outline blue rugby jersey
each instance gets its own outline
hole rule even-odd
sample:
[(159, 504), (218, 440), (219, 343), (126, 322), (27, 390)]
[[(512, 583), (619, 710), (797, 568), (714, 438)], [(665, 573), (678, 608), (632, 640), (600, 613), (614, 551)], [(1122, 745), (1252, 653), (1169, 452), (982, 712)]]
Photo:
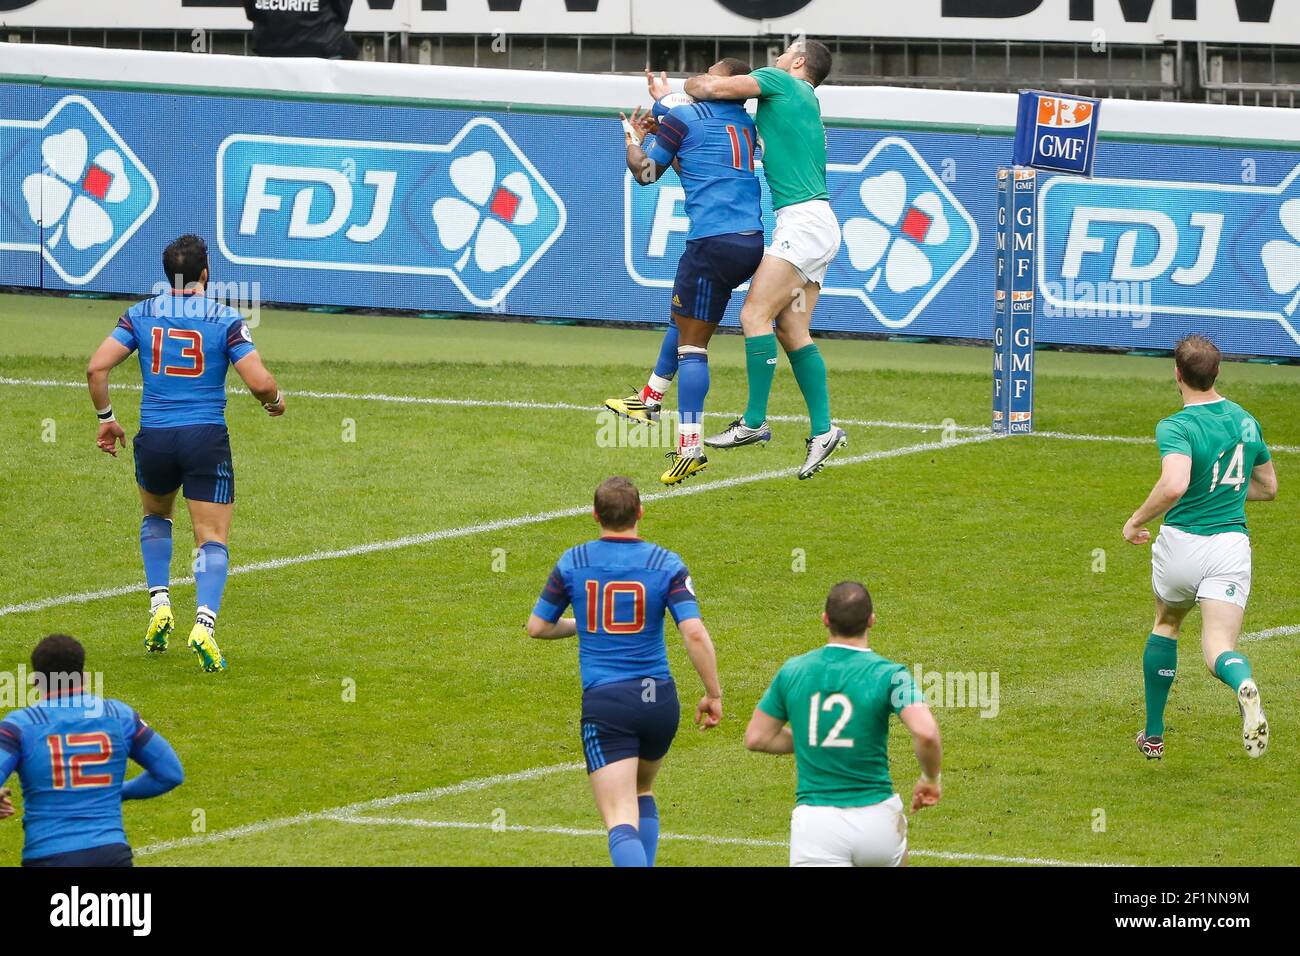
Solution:
[(128, 758), (137, 757), (156, 733), (125, 703), (88, 694), (74, 693), (47, 699), (8, 714), (0, 724), (0, 784), (17, 768), (23, 791), (24, 859), (34, 859), (79, 850), (127, 842), (122, 819), (122, 793)]
[(647, 156), (661, 166), (670, 166), (675, 158), (681, 161), (678, 174), (685, 192), (685, 208), (691, 224), (687, 239), (693, 240), (711, 236), (763, 230), (760, 186), (754, 170), (757, 130), (753, 119), (739, 103), (718, 101), (679, 106), (659, 116), (660, 130), (646, 150)]
[(144, 385), (140, 421), (141, 427), (161, 428), (224, 423), (227, 368), (255, 350), (249, 330), (236, 309), (200, 295), (169, 291), (131, 306), (120, 319), (111, 336), (121, 344), (138, 353)]
[(637, 678), (670, 679), (664, 635), (664, 613), (671, 613), (677, 624), (701, 615), (687, 568), (678, 554), (642, 539), (605, 537), (569, 548), (559, 559), (532, 613), (553, 624), (569, 605), (573, 605), (578, 633), (582, 689)]

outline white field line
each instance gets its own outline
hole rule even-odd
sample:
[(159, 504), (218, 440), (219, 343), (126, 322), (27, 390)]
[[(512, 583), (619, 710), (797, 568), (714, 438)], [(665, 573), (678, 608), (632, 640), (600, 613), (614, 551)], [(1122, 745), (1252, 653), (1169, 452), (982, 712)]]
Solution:
[(134, 855), (145, 856), (170, 850), (201, 846), (322, 820), (328, 820), (340, 815), (350, 815), (368, 811), (379, 810), (409, 803), (429, 801), (443, 797), (486, 789), (499, 785), (534, 780), (557, 773), (581, 769), (585, 765), (575, 762), (538, 767), (517, 772), (467, 780), (456, 784), (359, 802), (330, 810), (303, 813), (291, 816), (267, 820), (206, 834), (157, 842), (135, 850)]
[[(323, 819), (335, 822), (380, 826), (406, 826), (420, 828), (543, 834), (576, 837), (607, 837), (607, 831), (600, 829), (586, 829), (552, 826), (509, 825), (499, 826), (489, 822), (450, 821), (395, 817), (366, 817), (345, 813), (325, 814)], [(985, 862), (1012, 865), (1071, 867), (1099, 867), (1122, 866), (1127, 864), (1081, 863), (1051, 859), (939, 851), (920, 849), (908, 849), (911, 856), (961, 862)], [(788, 841), (665, 832), (661, 832), (660, 841), (692, 842), (718, 846), (736, 846), (762, 848), (788, 848)]]
[(1249, 633), (1242, 635), (1241, 641), (1254, 641), (1268, 639), (1276, 637), (1288, 636), (1300, 634), (1300, 625), (1291, 625), (1287, 626), (1280, 626)]
[[(358, 401), (414, 405), (516, 410), (602, 412), (601, 408), (584, 404), (464, 399), (372, 393), (356, 393), (301, 390), (284, 392), (286, 396), (314, 399)], [(987, 434), (989, 430), (981, 426), (865, 419), (836, 419), (836, 423), (847, 426), (922, 431), (949, 429), (961, 434)], [(1035, 430), (1033, 437), (1061, 440), (1143, 445), (1154, 445), (1154, 437), (1122, 436)], [(86, 388), (84, 383), (53, 380), (0, 377), (0, 385), (38, 387)], [(768, 421), (797, 423), (807, 421), (806, 416), (770, 415)], [(1274, 445), (1269, 450), (1280, 453), (1300, 453), (1300, 446)], [(138, 392), (143, 390), (141, 385), (122, 384), (113, 387)], [(715, 412), (720, 419), (740, 417), (738, 412)]]
[[(462, 399), (439, 397), (396, 395), (381, 393), (356, 393), (304, 390), (285, 390), (285, 396), (315, 399), (451, 407), (515, 410), (554, 411), (573, 411), (597, 414), (607, 411), (603, 407), (573, 403)], [(837, 419), (837, 423), (850, 426), (922, 431), (941, 431), (947, 428), (954, 432), (968, 434), (988, 433), (988, 428), (965, 425), (946, 426), (942, 423), (926, 423), (857, 419)], [(84, 388), (86, 384), (44, 379), (21, 379), (0, 377), (0, 385), (38, 387)], [(807, 421), (807, 416), (771, 415), (769, 421), (794, 423)], [(138, 392), (142, 391), (142, 385), (122, 384), (112, 388)], [(715, 412), (719, 418), (735, 418), (740, 416), (740, 412)]]
[[(580, 837), (606, 837), (605, 830), (512, 825), (501, 828), (487, 822), (436, 821), (401, 817), (366, 817), (361, 814), (407, 804), (428, 802), (444, 797), (483, 790), (501, 785), (531, 781), (563, 772), (577, 772), (584, 764), (573, 762), (532, 768), (523, 771), (467, 780), (456, 784), (359, 802), (336, 808), (267, 820), (215, 832), (153, 843), (135, 850), (135, 856), (140, 857), (174, 850), (215, 844), (285, 828), (320, 822), (337, 822), (383, 826), (406, 826), (440, 829), (495, 830), (503, 829), (508, 832), (527, 832)], [(1103, 866), (1109, 864), (1078, 864), (1057, 860), (920, 850), (911, 850), (912, 855), (949, 860), (1049, 866)], [(782, 841), (685, 834), (661, 833), (661, 840), (695, 842), (718, 845), (783, 848), (789, 845)]]
[[(531, 525), (588, 514), (591, 506), (587, 504), (540, 513), (529, 514), (331, 550), (313, 552), (231, 567), (229, 575), (246, 574), (341, 558), (348, 558)], [(827, 467), (841, 467), (1000, 439), (989, 433), (944, 441), (934, 441), (875, 451), (829, 461)], [(71, 604), (79, 604), (141, 592), (145, 585), (137, 583), (100, 590), (61, 595), (0, 607), (0, 617)], [(645, 502), (683, 497), (779, 478), (795, 477), (798, 469), (793, 466), (785, 469), (775, 469), (653, 493), (642, 497)], [(193, 577), (172, 580), (172, 586), (193, 584)]]

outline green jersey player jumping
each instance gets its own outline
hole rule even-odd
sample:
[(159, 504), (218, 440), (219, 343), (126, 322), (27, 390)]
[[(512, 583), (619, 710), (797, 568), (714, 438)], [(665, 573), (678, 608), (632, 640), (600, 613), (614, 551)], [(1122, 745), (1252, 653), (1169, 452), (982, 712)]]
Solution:
[(1267, 747), (1269, 731), (1249, 662), (1237, 647), (1251, 584), (1251, 548), (1244, 502), (1275, 499), (1278, 481), (1257, 420), (1241, 407), (1218, 394), (1215, 388), (1221, 360), (1220, 350), (1206, 337), (1192, 334), (1176, 344), (1175, 374), (1185, 408), (1159, 422), (1155, 433), (1162, 460), (1161, 475), (1145, 502), (1135, 511), (1123, 529), (1124, 538), (1136, 546), (1153, 540), (1145, 525), (1163, 513), (1166, 517), (1152, 548), (1152, 580), (1156, 606), (1155, 622), (1143, 655), (1146, 726), (1137, 736), (1138, 749), (1151, 760), (1164, 754), (1164, 710), (1176, 670), (1177, 640), (1184, 617), (1199, 601), (1202, 617), (1202, 650), (1207, 668), (1236, 693), (1242, 717), (1244, 745), (1250, 757), (1260, 757)]
[(940, 798), (941, 745), (938, 725), (905, 666), (887, 660), (869, 648), (868, 632), (875, 622), (870, 594), (861, 583), (843, 582), (829, 592), (822, 620), (830, 635), (824, 647), (787, 660), (754, 711), (744, 738), (749, 750), (795, 755), (798, 781), (795, 806), (791, 821), (790, 862), (792, 866), (906, 866), (907, 820), (891, 779), (887, 747), (890, 715), (897, 715), (910, 732), (923, 774), (913, 790), (911, 811), (936, 804)]

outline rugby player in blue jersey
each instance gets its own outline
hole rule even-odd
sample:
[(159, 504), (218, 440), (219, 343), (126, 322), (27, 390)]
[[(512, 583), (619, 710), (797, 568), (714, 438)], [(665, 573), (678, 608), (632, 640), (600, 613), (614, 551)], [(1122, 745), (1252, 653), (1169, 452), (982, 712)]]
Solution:
[[(759, 182), (754, 171), (758, 129), (741, 102), (686, 103), (669, 108), (663, 99), (671, 92), (665, 74), (655, 77), (646, 71), (656, 122), (643, 120), (638, 111), (625, 123), (627, 167), (641, 186), (657, 181), (674, 164), (685, 193), (685, 206), (690, 225), (686, 246), (675, 276), (670, 321), (654, 371), (641, 392), (605, 401), (607, 407), (637, 422), (657, 421), (665, 391), (680, 368), (678, 449), (660, 481), (671, 486), (704, 469), (707, 464), (701, 444), (703, 406), (709, 387), (707, 346), (730, 301), (733, 291), (753, 277), (765, 254)], [(743, 61), (727, 58), (713, 65), (708, 74), (720, 77), (747, 75), (751, 69)], [(656, 135), (643, 145), (642, 138), (653, 129)]]
[(139, 538), (152, 609), (144, 643), (150, 652), (164, 652), (175, 623), (169, 596), (173, 512), (177, 491), (182, 489), (189, 509), (198, 554), (194, 564), (197, 595), (196, 621), (188, 641), (206, 672), (224, 671), (227, 663), (213, 636), (229, 566), (228, 538), (234, 499), (234, 475), (225, 417), (227, 369), (231, 364), (272, 418), (285, 412), (284, 398), (254, 347), (250, 333), (238, 311), (204, 295), (209, 279), (207, 249), (203, 238), (185, 234), (165, 249), (162, 261), (171, 289), (130, 307), (92, 357), (87, 372), (90, 395), (99, 418), (98, 448), (116, 457), (118, 446), (125, 447), (125, 432), (115, 418), (109, 398), (109, 372), (137, 351), (144, 383), (140, 412), (140, 429), (134, 439), (135, 471), (144, 513)]
[[(16, 770), (20, 776), (23, 798), (24, 866), (120, 867), (133, 865), (123, 825), (121, 801), (161, 796), (183, 783), (183, 769), (174, 749), (126, 704), (87, 693), (83, 645), (70, 636), (57, 634), (43, 638), (32, 653), (32, 680), (42, 697), (33, 705), (11, 712), (0, 723), (0, 785)], [(0, 787), (0, 820), (15, 815), (9, 789)], [(143, 773), (125, 781), (128, 757), (145, 769)]]
[[(676, 688), (668, 666), (664, 635), (664, 613), (671, 613), (684, 640), (686, 651), (706, 690), (696, 708), (695, 724), (705, 730), (718, 725), (723, 715), (715, 649), (704, 625), (688, 571), (678, 554), (639, 538), (638, 525), (644, 513), (637, 487), (625, 477), (610, 477), (596, 489), (593, 514), (602, 532), (599, 539), (572, 547), (560, 557), (526, 625), (530, 638), (552, 639), (576, 636), (583, 693), (581, 728), (584, 752), (594, 798), (608, 833), (609, 852), (614, 866), (654, 866), (659, 833), (659, 818), (652, 785), (679, 726), (680, 710)], [(560, 616), (571, 604), (574, 617)]]

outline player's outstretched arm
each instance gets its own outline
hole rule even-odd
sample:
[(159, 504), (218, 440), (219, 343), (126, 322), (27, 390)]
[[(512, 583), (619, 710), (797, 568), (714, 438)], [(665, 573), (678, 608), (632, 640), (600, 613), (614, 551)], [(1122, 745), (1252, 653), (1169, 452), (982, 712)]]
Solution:
[(1192, 460), (1190, 456), (1179, 453), (1170, 453), (1163, 456), (1161, 475), (1143, 504), (1134, 512), (1123, 529), (1123, 537), (1133, 545), (1148, 544), (1152, 535), (1144, 526), (1157, 517), (1165, 513), (1177, 503), (1186, 492), (1190, 482)]
[(790, 754), (794, 752), (794, 748), (792, 731), (787, 723), (768, 714), (759, 707), (756, 707), (744, 734), (744, 744), (748, 750), (776, 754)]
[(558, 639), (576, 636), (576, 620), (572, 618), (561, 618), (554, 622), (548, 621), (535, 613), (530, 615), (526, 628), (528, 637), (538, 639)]
[[(17, 768), (20, 758), (20, 753), (5, 751), (0, 758), (0, 783), (4, 782)], [(13, 816), (15, 812), (11, 797), (12, 793), (9, 787), (0, 787), (0, 820)]]
[(649, 185), (659, 180), (669, 167), (659, 163), (648, 155), (644, 147), (644, 138), (657, 131), (658, 125), (649, 112), (643, 113), (639, 107), (633, 110), (631, 118), (620, 112), (620, 118), (624, 127), (626, 150), (626, 164), (629, 171), (640, 185)]
[(684, 641), (686, 651), (691, 662), (705, 687), (705, 694), (697, 705), (695, 723), (701, 729), (708, 729), (716, 726), (723, 720), (722, 691), (718, 675), (716, 651), (707, 629), (700, 618), (694, 617), (679, 622), (678, 627)]
[(942, 750), (939, 726), (929, 707), (923, 703), (913, 703), (903, 708), (899, 713), (899, 718), (912, 736), (914, 751), (923, 773), (914, 788), (911, 807), (912, 811), (937, 804), (941, 797), (941, 770)]
[(1247, 491), (1247, 500), (1254, 501), (1270, 501), (1276, 498), (1278, 490), (1277, 478), (1273, 462), (1271, 460), (1255, 466), (1252, 470), (1251, 476)]
[(178, 756), (168, 741), (155, 732), (144, 745), (132, 750), (131, 758), (144, 768), (144, 772), (124, 784), (122, 791), (122, 800), (147, 799), (164, 794), (178, 787), (184, 780), (183, 768)]
[(116, 457), (118, 447), (125, 447), (125, 433), (113, 414), (109, 394), (109, 377), (111, 371), (131, 354), (131, 350), (111, 335), (104, 340), (90, 359), (87, 369), (87, 381), (91, 399), (99, 420), (96, 444), (101, 450)]
[(759, 81), (748, 75), (723, 77), (705, 74), (692, 77), (686, 81), (685, 92), (697, 100), (725, 100), (742, 101), (761, 96), (761, 90)]
[(284, 398), (278, 387), (275, 379), (266, 368), (257, 352), (253, 351), (234, 364), (235, 369), (251, 392), (258, 400), (271, 417), (277, 417), (284, 414), (285, 410)]

